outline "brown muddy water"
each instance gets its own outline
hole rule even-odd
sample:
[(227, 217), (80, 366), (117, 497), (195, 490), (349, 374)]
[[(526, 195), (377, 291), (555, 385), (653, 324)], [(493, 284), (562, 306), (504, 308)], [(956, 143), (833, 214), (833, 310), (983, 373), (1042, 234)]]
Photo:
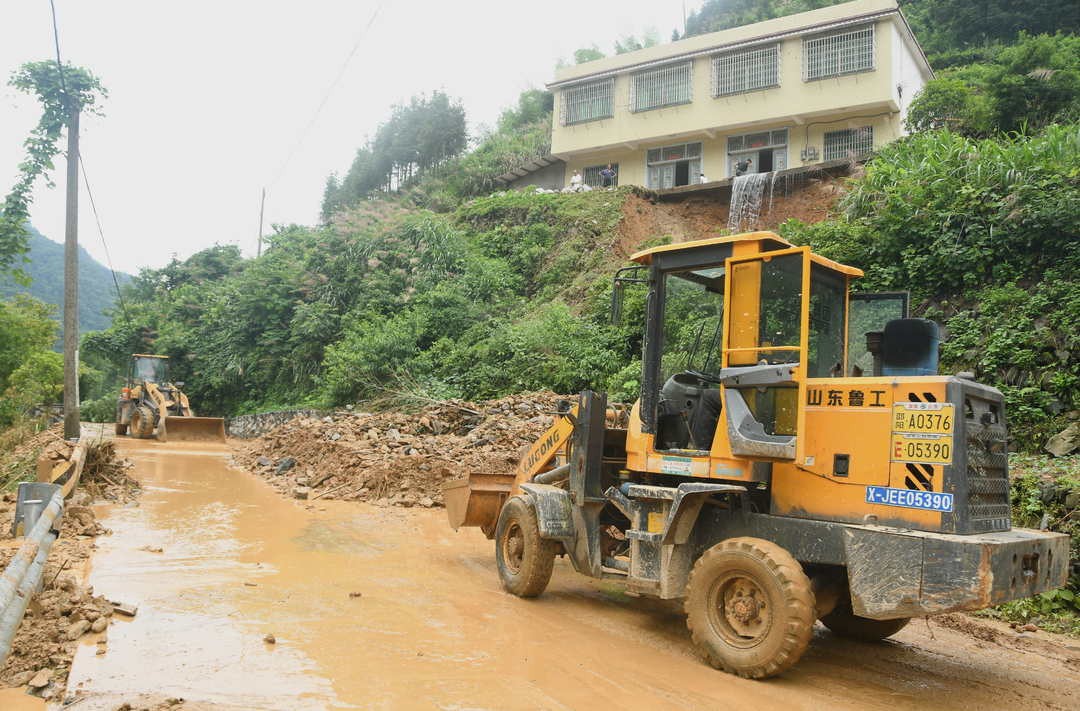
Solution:
[[(843, 640), (820, 628), (807, 655), (790, 672), (764, 683), (740, 679), (712, 670), (694, 652), (680, 604), (627, 597), (618, 585), (588, 581), (560, 560), (548, 591), (537, 600), (520, 600), (502, 592), (494, 568), (493, 545), (476, 530), (451, 531), (443, 510), (381, 509), (362, 504), (285, 500), (254, 475), (227, 466), (228, 449), (214, 445), (168, 444), (117, 439), (119, 453), (132, 458), (145, 491), (138, 508), (112, 509), (103, 522), (113, 535), (100, 538), (89, 579), (97, 594), (139, 606), (134, 619), (117, 617), (107, 631), (107, 645), (86, 642), (77, 655), (67, 689), (79, 699), (70, 709), (111, 709), (145, 695), (181, 697), (215, 709), (829, 709), (1080, 709), (1080, 651), (1031, 635), (1020, 638), (1010, 629), (960, 617), (951, 627), (919, 620), (890, 641), (868, 644)], [(39, 711), (43, 706), (17, 706), (0, 695), (0, 708)]]

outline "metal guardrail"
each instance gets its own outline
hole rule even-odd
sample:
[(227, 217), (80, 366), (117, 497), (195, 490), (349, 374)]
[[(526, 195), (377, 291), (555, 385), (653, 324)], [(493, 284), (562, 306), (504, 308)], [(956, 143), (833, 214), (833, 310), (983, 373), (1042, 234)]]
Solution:
[[(5, 661), (28, 604), (39, 586), (49, 552), (59, 533), (59, 524), (64, 505), (64, 494), (62, 485), (43, 483), (22, 483), (20, 487), (13, 533), (29, 530), (20, 549), (0, 577), (0, 666)], [(47, 496), (48, 504), (41, 510)]]

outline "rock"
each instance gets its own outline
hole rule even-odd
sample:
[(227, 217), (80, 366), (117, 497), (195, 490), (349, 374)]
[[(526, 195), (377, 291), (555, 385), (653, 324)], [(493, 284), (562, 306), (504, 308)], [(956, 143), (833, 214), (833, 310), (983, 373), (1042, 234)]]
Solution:
[(276, 638), (272, 633), (268, 633), (264, 638), (263, 642), (270, 644), (276, 644)]
[(400, 432), (396, 429), (388, 429), (386, 433), (387, 437), (393, 440), (400, 440), (401, 436)]
[(103, 617), (111, 617), (113, 613), (113, 609), (111, 605), (106, 604), (102, 604), (100, 607), (101, 613)]
[(256, 461), (259, 466), (267, 467), (273, 465), (272, 460), (264, 456), (259, 456)]
[(1070, 491), (1066, 497), (1065, 504), (1066, 509), (1071, 510), (1080, 507), (1080, 491)]
[(308, 486), (309, 480), (307, 476), (302, 476), (296, 478), (296, 484), (300, 486)]
[(334, 476), (335, 472), (329, 471), (318, 475), (311, 479), (308, 485), (311, 487), (315, 487), (320, 485), (326, 481)]
[(418, 469), (422, 471), (426, 471), (430, 470), (430, 467), (425, 463), (421, 463), (418, 467)]
[(293, 495), (295, 499), (305, 500), (309, 497), (310, 488), (303, 486), (293, 488)]
[(74, 641), (80, 639), (91, 627), (91, 623), (86, 620), (80, 620), (68, 626), (65, 637), (70, 641)]
[(330, 438), (331, 441), (335, 441), (339, 440), (341, 436), (338, 432), (334, 432), (332, 436)]
[(52, 678), (53, 672), (49, 669), (42, 669), (30, 680), (28, 684), (31, 688), (40, 689), (48, 685)]
[(385, 507), (389, 506), (389, 499), (383, 498), (378, 499), (374, 504), (379, 507)]
[(350, 404), (345, 406), (347, 410), (352, 411), (354, 408), (354, 406)]
[(1040, 629), (1034, 624), (1027, 624), (1023, 626), (1022, 630), (1026, 632), (1036, 632)]
[(139, 506), (140, 504), (138, 500), (134, 500), (127, 502), (124, 506), (124, 508), (134, 508)]
[(93, 622), (90, 628), (92, 632), (97, 633), (103, 632), (107, 628), (108, 624), (108, 618), (100, 617)]
[(276, 471), (276, 476), (281, 476), (295, 466), (296, 462), (295, 458), (287, 457), (280, 462)]
[(414, 448), (410, 448), (407, 453), (410, 456), (418, 454), (418, 450)]
[(400, 504), (403, 498), (399, 495), (395, 495), (389, 499), (388, 506), (396, 506)]
[(350, 592), (349, 597), (352, 598), (358, 598), (362, 596), (362, 593), (358, 592)]
[(420, 500), (419, 505), (425, 508), (430, 508), (435, 504), (430, 497), (425, 497)]
[(1070, 355), (1069, 351), (1063, 350), (1055, 350), (1055, 355), (1060, 361), (1063, 365), (1069, 360)]
[(31, 680), (35, 677), (35, 671), (27, 671), (11, 677), (9, 684), (9, 688), (16, 688), (28, 685)]
[(333, 420), (331, 416), (327, 416), (321, 421), (328, 424), (333, 424)]
[(1067, 428), (1050, 439), (1044, 447), (1044, 450), (1050, 454), (1060, 457), (1065, 456), (1075, 451), (1080, 448), (1080, 423), (1073, 423)]

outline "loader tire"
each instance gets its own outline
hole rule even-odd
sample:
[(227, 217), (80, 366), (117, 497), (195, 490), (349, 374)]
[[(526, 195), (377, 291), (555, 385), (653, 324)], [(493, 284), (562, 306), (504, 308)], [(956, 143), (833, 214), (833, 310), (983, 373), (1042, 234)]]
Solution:
[(146, 406), (136, 408), (132, 414), (129, 433), (132, 438), (139, 439), (144, 439), (148, 438), (153, 434), (154, 428), (154, 419), (153, 412)]
[(881, 620), (861, 617), (856, 615), (851, 611), (850, 602), (842, 601), (833, 611), (821, 618), (821, 622), (831, 631), (841, 636), (860, 641), (878, 641), (889, 637), (897, 633), (907, 625), (911, 618), (901, 618)]
[(806, 651), (813, 636), (815, 597), (808, 579), (798, 562), (783, 548), (764, 540), (746, 537), (730, 539), (710, 548), (695, 564), (689, 576), (685, 607), (693, 640), (712, 667), (748, 678), (766, 678), (782, 673), (794, 664)]
[(531, 502), (518, 495), (507, 500), (499, 517), (496, 529), (496, 564), (500, 579), (505, 590), (519, 597), (536, 597), (545, 590), (552, 574), (557, 542), (540, 536), (535, 510)]

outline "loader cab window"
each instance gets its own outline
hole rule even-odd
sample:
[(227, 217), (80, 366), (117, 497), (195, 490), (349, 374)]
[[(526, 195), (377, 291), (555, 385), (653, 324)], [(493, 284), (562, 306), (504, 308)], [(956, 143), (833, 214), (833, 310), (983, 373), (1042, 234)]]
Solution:
[(721, 365), (719, 349), (724, 305), (723, 267), (687, 272), (666, 274), (664, 291), (662, 370), (664, 380), (687, 369), (717, 374)]
[(846, 298), (847, 284), (846, 276), (816, 263), (811, 265), (810, 301), (807, 378), (839, 377), (844, 374)]
[(664, 278), (661, 342), (661, 379), (656, 437), (656, 449), (665, 451), (686, 450), (700, 451), (709, 449), (718, 419), (718, 409), (711, 406), (719, 400), (718, 392), (707, 392), (710, 383), (716, 381), (720, 370), (724, 299), (724, 270), (723, 265), (691, 271), (667, 273)]
[(167, 383), (167, 361), (163, 359), (159, 358), (135, 357), (132, 365), (133, 373), (132, 378), (145, 382), (160, 383)]

